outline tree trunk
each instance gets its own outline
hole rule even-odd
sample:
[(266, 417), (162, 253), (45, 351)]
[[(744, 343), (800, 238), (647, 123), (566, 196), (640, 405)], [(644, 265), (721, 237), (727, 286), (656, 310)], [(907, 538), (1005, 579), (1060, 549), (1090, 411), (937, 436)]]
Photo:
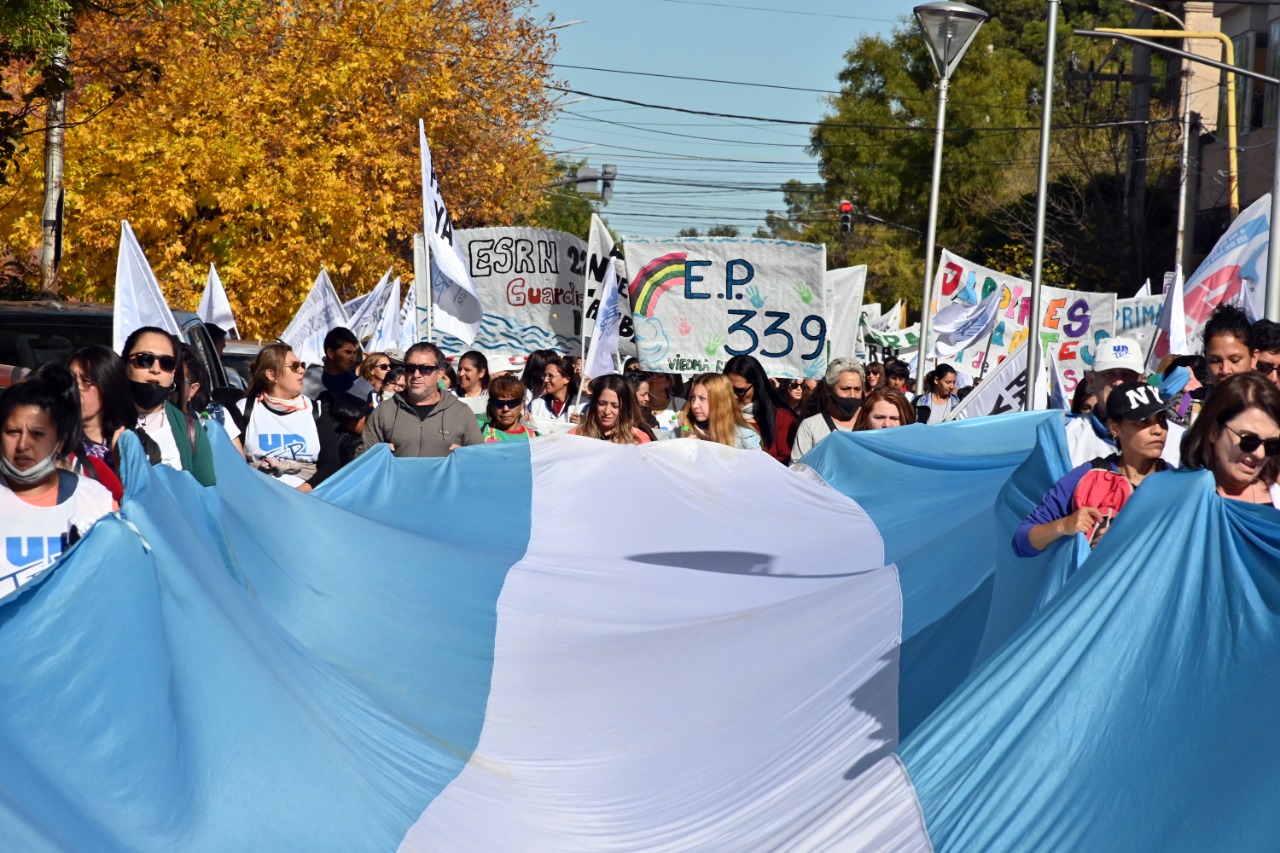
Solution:
[(59, 202), (62, 195), (67, 97), (66, 76), (67, 52), (60, 50), (54, 55), (46, 75), (51, 87), (46, 116), (45, 143), (44, 194), (42, 222), (41, 291), (57, 293), (60, 287), (57, 276), (59, 224)]

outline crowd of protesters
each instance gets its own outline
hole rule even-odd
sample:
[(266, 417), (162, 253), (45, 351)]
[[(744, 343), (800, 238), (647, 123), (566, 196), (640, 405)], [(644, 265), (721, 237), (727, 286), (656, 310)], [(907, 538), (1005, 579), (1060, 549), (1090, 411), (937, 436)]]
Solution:
[[(924, 375), (924, 393), (910, 397), (911, 368), (898, 358), (864, 364), (852, 358), (834, 358), (819, 381), (770, 376), (753, 356), (735, 356), (718, 372), (690, 376), (646, 371), (632, 358), (618, 374), (583, 378), (582, 360), (544, 349), (528, 356), (522, 372), (492, 370), (484, 354), (470, 350), (451, 363), (434, 343), (417, 343), (404, 352), (361, 352), (360, 342), (345, 328), (325, 336), (323, 363), (307, 366), (285, 342), (263, 346), (236, 391), (216, 388), (194, 351), (164, 330), (146, 326), (131, 333), (119, 354), (102, 345), (79, 348), (65, 363), (38, 368), (0, 396), (0, 525), (7, 533), (67, 545), (123, 498), (117, 442), (123, 432), (134, 432), (151, 463), (187, 472), (204, 487), (215, 483), (210, 431), (218, 429), (254, 469), (287, 486), (310, 492), (352, 459), (382, 444), (397, 457), (443, 457), (460, 447), (524, 440), (554, 431), (623, 445), (691, 438), (767, 455), (783, 464), (798, 464), (831, 433), (942, 423), (973, 388), (957, 389), (958, 371), (942, 363)], [(1226, 499), (1280, 507), (1280, 324), (1250, 320), (1234, 306), (1217, 308), (1205, 327), (1202, 354), (1170, 357), (1149, 375), (1138, 342), (1114, 337), (1100, 342), (1091, 370), (1073, 396), (1065, 430), (1073, 467), (1022, 522), (1013, 540), (1014, 551), (1029, 558), (1078, 533), (1097, 543), (1134, 490), (1152, 474), (1174, 467), (1212, 472), (1219, 495)], [(61, 550), (34, 546), (0, 574), (0, 596), (11, 591), (55, 560)]]

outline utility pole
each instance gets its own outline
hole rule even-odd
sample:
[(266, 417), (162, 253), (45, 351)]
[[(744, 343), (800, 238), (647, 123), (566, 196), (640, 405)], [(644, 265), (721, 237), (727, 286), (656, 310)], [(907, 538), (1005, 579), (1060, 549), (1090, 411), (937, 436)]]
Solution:
[(45, 74), (45, 82), (51, 88), (46, 115), (44, 179), (44, 196), (42, 214), (41, 285), (42, 292), (57, 292), (59, 286), (57, 282), (58, 263), (61, 253), (60, 249), (64, 155), (67, 97), (67, 73), (68, 55), (64, 47), (55, 51)]
[[(1128, 158), (1125, 180), (1125, 212), (1132, 245), (1139, 251), (1139, 260), (1145, 261), (1145, 194), (1147, 174), (1148, 145), (1151, 96), (1151, 50), (1135, 45), (1132, 51), (1132, 68), (1134, 79), (1130, 88), (1130, 109), (1129, 116), (1132, 120), (1129, 135)], [(1135, 9), (1134, 29), (1151, 29), (1153, 16), (1149, 9), (1140, 6)]]

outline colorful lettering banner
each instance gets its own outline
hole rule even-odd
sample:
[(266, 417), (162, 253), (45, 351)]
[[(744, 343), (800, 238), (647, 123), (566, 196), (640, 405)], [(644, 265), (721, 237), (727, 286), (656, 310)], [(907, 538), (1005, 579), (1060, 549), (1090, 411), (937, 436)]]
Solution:
[(729, 358), (740, 354), (756, 356), (771, 377), (817, 378), (825, 374), (829, 324), (825, 309), (825, 247), (811, 244), (757, 239), (704, 238), (700, 239), (628, 240), (625, 246), (635, 333), (644, 369), (685, 374), (720, 370)]
[(1128, 338), (1139, 341), (1145, 353), (1149, 348), (1151, 339), (1157, 329), (1161, 310), (1165, 296), (1138, 296), (1127, 299), (1116, 299), (1116, 311), (1114, 329), (1115, 336)]
[[(454, 235), (485, 310), (474, 346), (488, 354), (524, 357), (538, 349), (553, 349), (563, 354), (575, 354), (581, 351), (581, 316), (587, 257), (586, 244), (579, 238), (562, 232), (527, 228), (458, 229)], [(439, 343), (448, 355), (458, 355), (468, 348), (459, 340), (446, 335)]]
[(957, 301), (973, 306), (998, 289), (1002, 290), (999, 318), (995, 327), (985, 342), (971, 346), (957, 355), (950, 363), (959, 370), (977, 377), (982, 375), (984, 369), (989, 370), (1001, 361), (1028, 336), (1031, 284), (1025, 280), (978, 265), (946, 250), (942, 250), (934, 283), (934, 315), (940, 308)]
[(1065, 390), (1069, 395), (1084, 378), (1086, 371), (1091, 369), (1097, 344), (1106, 338), (1113, 336), (1116, 313), (1116, 294), (1083, 292), (1043, 286), (1041, 298), (1041, 339), (1044, 352), (1053, 354), (1059, 365)]

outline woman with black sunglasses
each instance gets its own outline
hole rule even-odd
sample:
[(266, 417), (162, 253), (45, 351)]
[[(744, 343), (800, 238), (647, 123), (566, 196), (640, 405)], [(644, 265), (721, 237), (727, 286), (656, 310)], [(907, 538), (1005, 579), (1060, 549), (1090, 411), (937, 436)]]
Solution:
[[(128, 335), (122, 352), (131, 394), (137, 413), (136, 432), (145, 437), (144, 444), (155, 462), (189, 472), (204, 486), (213, 486), (216, 481), (211, 450), (207, 437), (201, 424), (168, 401), (175, 390), (182, 387), (181, 363), (178, 358), (179, 344), (174, 336), (159, 327), (145, 326)], [(153, 451), (158, 451), (158, 459), (154, 458)]]
[(305, 396), (302, 392), (306, 365), (299, 360), (287, 343), (274, 343), (263, 348), (253, 362), (247, 397), (237, 406), (247, 461), (261, 471), (300, 491), (309, 492), (342, 466), (341, 449), (334, 422), (327, 407)]
[(1238, 373), (1219, 380), (1210, 394), (1195, 423), (1184, 435), (1181, 446), (1181, 462), (1184, 469), (1213, 471), (1218, 495), (1228, 499), (1280, 508), (1280, 488), (1277, 484), (1277, 474), (1280, 469), (1280, 391), (1262, 375), (1255, 373)]
[(745, 419), (759, 431), (764, 450), (784, 465), (792, 461), (792, 448), (798, 429), (798, 419), (770, 381), (761, 365), (753, 356), (732, 356), (721, 372), (729, 378)]
[(512, 375), (498, 375), (489, 383), (486, 410), (479, 418), (483, 442), (487, 444), (526, 440), (538, 434), (524, 423), (525, 405), (525, 385)]

